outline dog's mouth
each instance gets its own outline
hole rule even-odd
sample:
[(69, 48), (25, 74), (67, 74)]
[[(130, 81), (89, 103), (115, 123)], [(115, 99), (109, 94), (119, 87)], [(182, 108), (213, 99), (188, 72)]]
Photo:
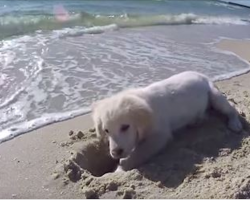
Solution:
[(111, 153), (110, 152), (111, 157), (118, 160), (121, 159), (128, 157), (128, 154), (126, 153), (124, 153), (118, 156), (119, 155), (114, 155)]
[(112, 158), (117, 160), (122, 159), (129, 157), (132, 152), (137, 148), (135, 146), (133, 149), (125, 152), (125, 150), (123, 153), (119, 155), (112, 154), (110, 151), (110, 154)]

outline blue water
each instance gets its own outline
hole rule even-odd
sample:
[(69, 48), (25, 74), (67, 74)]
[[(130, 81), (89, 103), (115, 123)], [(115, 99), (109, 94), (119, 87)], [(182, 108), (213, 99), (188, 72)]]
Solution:
[(0, 10), (1, 14), (5, 15), (8, 14), (28, 14), (32, 15), (41, 14), (53, 14), (53, 7), (59, 5), (63, 5), (68, 11), (72, 13), (79, 12), (86, 12), (96, 14), (110, 15), (111, 14), (121, 14), (125, 12), (127, 13), (134, 14), (179, 14), (189, 12), (194, 12), (195, 14), (218, 15), (238, 15), (245, 16), (249, 15), (249, 11), (244, 8), (235, 7), (221, 3), (216, 1), (194, 0), (128, 0), (69, 0), (71, 1), (63, 0), (55, 0), (51, 1), (45, 0), (38, 0), (34, 1), (26, 0), (1, 0), (1, 4), (2, 6)]
[(71, 0), (66, 1), (58, 0), (51, 1), (47, 0), (0, 0), (0, 112), (2, 113), (0, 121), (0, 142), (46, 124), (70, 118), (87, 112), (91, 103), (97, 99), (103, 98), (128, 87), (145, 85), (185, 70), (196, 70), (204, 73), (213, 78), (223, 75), (230, 75), (245, 71), (249, 69), (248, 63), (227, 52), (222, 52), (215, 48), (212, 43), (224, 37), (237, 39), (250, 38), (250, 9), (233, 6), (213, 1), (197, 0), (193, 1), (163, 0)]
[[(232, 6), (214, 1), (196, 0), (192, 1), (188, 0), (118, 0), (107, 0), (103, 1), (99, 0), (72, 0), (68, 1), (56, 0), (51, 1), (45, 0), (37, 0), (33, 1), (25, 0), (1, 0), (0, 13), (0, 38), (2, 38), (34, 32), (38, 30), (51, 30), (77, 26), (88, 27), (99, 25), (106, 25), (114, 23), (122, 24), (126, 23), (126, 26), (140, 26), (161, 25), (165, 23), (163, 16), (169, 17), (178, 15), (191, 13), (198, 16), (193, 19), (203, 19), (201, 23), (217, 23), (215, 18), (220, 18), (222, 23), (236, 23), (244, 22), (249, 20), (249, 9)], [(55, 20), (55, 15), (62, 13), (59, 8), (63, 8), (70, 15), (69, 20), (61, 21)], [(181, 22), (185, 24), (197, 22), (195, 20)]]

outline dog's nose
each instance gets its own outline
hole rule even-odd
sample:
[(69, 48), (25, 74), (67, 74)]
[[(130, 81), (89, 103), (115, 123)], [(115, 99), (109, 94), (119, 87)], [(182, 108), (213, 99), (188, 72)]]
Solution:
[(115, 148), (117, 149), (112, 150), (112, 154), (117, 157), (121, 156), (123, 153), (123, 149), (119, 148)]

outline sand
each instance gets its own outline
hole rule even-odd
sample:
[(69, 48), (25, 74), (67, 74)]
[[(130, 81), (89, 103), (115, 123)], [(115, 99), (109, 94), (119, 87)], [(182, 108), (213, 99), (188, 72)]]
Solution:
[[(218, 87), (236, 107), (241, 114), (244, 125), (244, 132), (236, 134), (228, 130), (222, 117), (210, 112), (209, 119), (198, 125), (178, 132), (174, 141), (157, 156), (141, 167), (128, 172), (112, 173), (118, 161), (112, 159), (108, 154), (107, 141), (100, 141), (96, 138), (89, 115), (82, 116), (71, 120), (47, 126), (15, 138), (0, 145), (0, 198), (250, 198), (250, 168), (249, 164), (250, 152), (249, 122), (250, 118), (250, 73), (215, 83)], [(217, 46), (222, 49), (234, 52), (246, 60), (250, 60), (250, 41), (239, 41), (223, 40)]]

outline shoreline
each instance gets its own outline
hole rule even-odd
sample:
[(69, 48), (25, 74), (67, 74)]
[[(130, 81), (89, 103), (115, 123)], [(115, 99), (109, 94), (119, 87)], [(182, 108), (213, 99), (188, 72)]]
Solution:
[(250, 39), (245, 40), (229, 39), (221, 39), (219, 42), (215, 43), (215, 46), (220, 49), (222, 50), (231, 52), (238, 56), (242, 59), (246, 61), (250, 62), (250, 56), (247, 50), (245, 49), (248, 49), (250, 44)]
[(250, 39), (244, 39), (238, 40), (240, 39), (226, 38), (222, 38), (210, 44), (214, 45), (213, 46), (213, 48), (215, 48), (221, 52), (235, 56), (242, 61), (248, 64), (249, 66), (248, 68), (241, 70), (236, 71), (231, 73), (229, 73), (219, 76), (214, 77), (212, 80), (216, 82), (219, 82), (232, 79), (232, 78), (246, 74), (250, 72), (250, 57), (247, 50), (246, 52), (245, 49), (249, 48), (250, 44)]
[[(58, 163), (64, 163), (71, 156), (72, 146), (67, 143), (70, 139), (69, 132), (72, 131), (76, 132), (80, 131), (87, 132), (93, 125), (92, 121), (89, 114), (85, 114), (71, 119), (55, 123), (18, 136), (10, 140), (0, 144), (0, 198), (83, 198), (84, 194), (81, 189), (84, 182), (70, 182), (64, 185), (64, 178), (60, 177), (55, 179), (53, 177), (54, 169), (58, 168)], [(250, 110), (248, 98), (248, 94), (250, 94), (250, 72), (224, 80), (216, 81), (216, 85), (230, 98), (233, 98), (237, 105), (237, 109), (244, 111), (248, 122), (250, 118)], [(173, 189), (167, 185), (163, 188), (156, 186), (154, 181), (150, 179), (145, 180), (146, 187), (148, 191), (142, 194), (143, 188), (136, 184), (138, 182), (129, 176), (124, 175), (118, 179), (131, 180), (136, 188), (137, 197), (155, 197), (159, 194), (162, 197), (173, 197), (181, 198), (185, 197), (185, 192), (189, 191), (191, 186), (185, 185), (188, 175), (184, 177), (184, 181)], [(250, 61), (250, 41), (223, 40), (216, 44), (219, 49), (233, 52), (245, 60)], [(196, 197), (211, 197), (211, 195), (215, 195), (214, 197), (234, 197), (235, 190), (230, 187), (233, 194), (224, 192), (223, 187), (219, 193), (216, 189), (218, 186), (213, 181), (214, 187), (209, 184), (212, 179), (202, 180), (203, 175), (198, 179), (204, 181), (205, 186), (198, 185), (194, 186), (203, 192)], [(111, 192), (102, 194), (101, 198), (116, 198), (115, 194)], [(101, 186), (105, 180), (93, 178)], [(222, 187), (230, 185), (231, 179), (228, 183), (222, 184), (223, 180), (220, 183)], [(133, 170), (132, 175), (135, 175), (139, 172)], [(210, 131), (210, 127), (208, 126), (205, 131)], [(232, 153), (238, 150), (232, 149)], [(196, 179), (190, 179), (195, 183)], [(240, 160), (243, 164), (246, 161)], [(210, 162), (207, 166), (213, 165)], [(218, 132), (221, 128), (219, 124)], [(223, 159), (223, 157), (218, 157), (218, 159)], [(197, 196), (188, 196), (194, 198)], [(204, 189), (207, 185), (208, 189)], [(205, 163), (201, 162), (206, 167)]]

